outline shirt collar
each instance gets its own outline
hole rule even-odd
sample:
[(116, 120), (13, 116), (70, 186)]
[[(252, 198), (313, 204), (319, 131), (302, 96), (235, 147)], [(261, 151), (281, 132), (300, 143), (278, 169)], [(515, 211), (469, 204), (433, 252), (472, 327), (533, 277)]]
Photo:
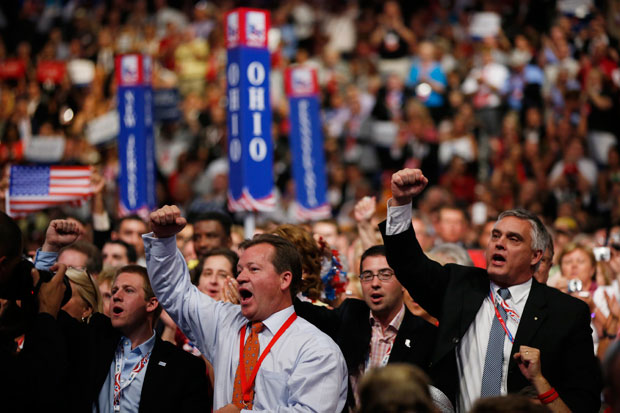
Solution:
[(273, 314), (263, 321), (263, 325), (270, 331), (273, 336), (279, 329), (294, 312), (294, 308), (292, 305), (288, 307)]
[[(512, 301), (513, 305), (517, 305), (528, 297), (531, 288), (532, 282), (532, 277), (522, 284), (514, 285), (507, 288), (510, 292), (510, 298), (506, 301)], [(495, 282), (490, 281), (491, 288), (495, 293), (501, 287), (494, 283)]]
[[(387, 329), (391, 328), (397, 332), (398, 332), (404, 318), (405, 311), (405, 307), (403, 303), (399, 311), (390, 322)], [(373, 315), (372, 310), (371, 312), (370, 310), (369, 319), (371, 326), (375, 324), (377, 322)]]
[(141, 355), (143, 355), (149, 352), (153, 349), (155, 342), (155, 331), (153, 331), (153, 335), (146, 341), (135, 348), (135, 349), (131, 350), (132, 343), (130, 339), (124, 336), (121, 337), (121, 342), (125, 351), (135, 353)]

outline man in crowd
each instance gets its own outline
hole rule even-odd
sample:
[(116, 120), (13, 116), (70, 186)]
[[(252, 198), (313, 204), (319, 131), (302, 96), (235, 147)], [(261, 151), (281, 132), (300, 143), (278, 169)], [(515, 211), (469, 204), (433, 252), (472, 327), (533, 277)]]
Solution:
[(389, 363), (406, 362), (427, 370), (435, 341), (436, 327), (414, 315), (405, 307), (403, 299), (404, 290), (388, 264), (385, 254), (385, 246), (378, 245), (370, 248), (362, 254), (360, 268), (360, 278), (364, 300), (348, 299), (334, 310), (295, 300), (295, 309), (298, 314), (312, 323), (334, 339), (339, 345), (346, 360), (350, 378), (351, 390), (348, 400), (349, 407), (354, 408), (356, 403), (352, 396), (358, 397), (357, 391), (359, 380), (366, 371), (372, 368), (384, 366)]
[(342, 354), (334, 342), (305, 320), (296, 316), (292, 304), (292, 299), (301, 281), (301, 261), (298, 253), (292, 244), (281, 237), (267, 234), (259, 235), (247, 243), (238, 264), (238, 289), (241, 299), (241, 306), (216, 301), (201, 292), (191, 283), (186, 264), (180, 251), (176, 247), (175, 236), (187, 223), (176, 206), (166, 206), (150, 214), (152, 233), (144, 236), (148, 272), (157, 295), (168, 313), (213, 365), (215, 376), (214, 408), (221, 412), (238, 412), (242, 409), (252, 409), (256, 411), (306, 411), (341, 412), (345, 404), (347, 392), (347, 370)]
[(137, 263), (141, 265), (145, 265), (144, 250), (144, 246), (141, 239), (141, 235), (148, 232), (148, 226), (138, 215), (131, 215), (126, 217), (121, 218), (117, 224), (116, 230), (112, 231), (111, 236), (113, 240), (119, 239), (133, 246), (135, 249), (137, 256)]
[(534, 272), (534, 277), (538, 282), (542, 284), (546, 284), (549, 278), (549, 274), (550, 270), (553, 265), (554, 250), (553, 239), (550, 235), (548, 241), (545, 247), (544, 252), (539, 265), (535, 273)]
[(103, 246), (102, 251), (103, 265), (105, 266), (118, 267), (131, 264), (136, 264), (137, 256), (135, 248), (131, 245), (119, 239), (107, 241)]
[(393, 198), (389, 201), (387, 222), (381, 224), (389, 264), (403, 285), (417, 302), (439, 320), (438, 340), (432, 359), (431, 375), (438, 387), (457, 403), (458, 411), (468, 411), (476, 398), (516, 392), (530, 384), (528, 374), (534, 354), (540, 362), (540, 375), (536, 374), (536, 388), (545, 400), (556, 405), (564, 402), (572, 411), (597, 412), (600, 405), (601, 380), (593, 350), (590, 326), (590, 312), (583, 302), (537, 282), (533, 278), (547, 244), (549, 235), (537, 216), (522, 210), (506, 211), (499, 217), (486, 250), (487, 270), (450, 264), (443, 266), (425, 257), (411, 227), (411, 201), (426, 187), (428, 180), (419, 169), (405, 169), (393, 174), (391, 184)]
[(437, 236), (436, 243), (455, 243), (463, 245), (468, 228), (468, 221), (465, 212), (457, 207), (445, 206), (440, 208), (438, 216), (437, 229), (436, 227)]
[[(70, 267), (86, 270), (90, 274), (95, 276), (102, 270), (102, 260), (101, 253), (97, 247), (88, 241), (78, 240), (65, 246), (58, 250), (58, 262)], [(80, 233), (77, 225), (76, 230)]]
[[(2, 411), (45, 411), (54, 412), (61, 411), (60, 404), (62, 400), (61, 384), (66, 380), (66, 362), (62, 348), (64, 342), (54, 328), (54, 320), (45, 310), (45, 303), (40, 303), (38, 313), (33, 299), (49, 288), (62, 283), (65, 267), (60, 268), (57, 275), (52, 281), (42, 284), (38, 290), (30, 291), (29, 287), (35, 286), (39, 279), (38, 273), (34, 272), (31, 285), (26, 282), (31, 276), (30, 267), (22, 256), (23, 246), (22, 232), (16, 222), (4, 212), (0, 212), (0, 285), (0, 364), (2, 371), (0, 375), (0, 387), (2, 391)], [(24, 348), (18, 353), (16, 338), (25, 333)], [(17, 304), (18, 298), (22, 303)]]
[[(112, 282), (111, 318), (96, 312), (88, 324), (80, 323), (59, 308), (64, 288), (57, 288), (46, 293), (43, 298), (46, 303), (45, 311), (57, 320), (56, 328), (64, 337), (68, 371), (66, 387), (72, 389), (71, 397), (65, 400), (66, 411), (122, 411), (126, 412), (207, 411), (210, 405), (207, 394), (208, 385), (205, 365), (203, 361), (160, 339), (154, 332), (154, 326), (162, 310), (152, 290), (145, 268), (137, 265), (130, 265), (119, 268)], [(70, 228), (63, 226), (64, 221), (56, 222), (53, 228), (51, 224), (46, 234), (46, 244), (56, 245), (70, 240)], [(54, 261), (57, 253), (49, 251), (45, 254), (37, 254), (37, 269), (47, 269)], [(59, 234), (61, 227), (65, 232)], [(51, 243), (47, 239), (56, 241)]]
[(232, 220), (226, 215), (220, 212), (214, 211), (199, 214), (190, 218), (193, 225), (193, 234), (192, 238), (196, 255), (200, 259), (211, 250), (217, 248), (230, 248), (232, 244), (231, 232)]

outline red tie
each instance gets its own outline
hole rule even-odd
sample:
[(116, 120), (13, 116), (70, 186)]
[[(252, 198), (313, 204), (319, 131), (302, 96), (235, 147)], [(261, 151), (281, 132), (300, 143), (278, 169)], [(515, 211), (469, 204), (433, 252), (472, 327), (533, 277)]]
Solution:
[[(243, 353), (245, 365), (246, 381), (249, 381), (258, 360), (260, 351), (260, 346), (258, 338), (258, 334), (263, 330), (263, 323), (259, 322), (256, 322), (251, 324), (251, 331), (245, 343)], [(244, 403), (241, 382), (241, 371), (240, 366), (238, 366), (234, 381), (234, 385), (232, 403), (241, 409), (246, 409), (251, 410), (253, 405), (254, 389), (251, 389), (250, 400), (248, 403)]]

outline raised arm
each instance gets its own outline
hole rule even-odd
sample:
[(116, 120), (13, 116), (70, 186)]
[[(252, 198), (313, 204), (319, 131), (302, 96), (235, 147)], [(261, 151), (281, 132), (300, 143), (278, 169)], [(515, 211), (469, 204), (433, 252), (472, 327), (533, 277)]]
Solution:
[(424, 190), (428, 183), (428, 179), (425, 177), (420, 169), (412, 169), (406, 168), (393, 174), (391, 181), (392, 201), (391, 206), (402, 206), (410, 204), (413, 198), (418, 195)]
[(414, 300), (435, 317), (439, 317), (439, 314), (444, 293), (449, 280), (449, 271), (436, 262), (431, 260), (425, 255), (416, 238), (411, 223), (411, 202), (413, 198), (421, 193), (428, 183), (428, 180), (419, 169), (404, 169), (393, 174), (391, 184), (393, 198), (389, 201), (387, 221), (380, 224), (380, 228), (386, 248), (386, 255), (388, 262), (401, 284), (407, 289)]
[(44, 244), (37, 252), (35, 259), (35, 268), (42, 270), (48, 270), (56, 261), (58, 257), (58, 253), (63, 247), (71, 244), (76, 241), (80, 234), (78, 226), (75, 222), (68, 220), (52, 220), (47, 228)]
[(234, 313), (230, 310), (232, 305), (219, 302), (202, 293), (191, 283), (189, 271), (181, 252), (177, 250), (175, 235), (183, 229), (187, 221), (181, 216), (180, 211), (176, 206), (165, 206), (150, 214), (150, 221), (153, 232), (143, 235), (146, 255), (147, 269), (153, 290), (162, 306), (187, 336), (195, 343), (208, 360), (213, 360), (213, 351), (217, 337), (217, 326), (221, 318)]

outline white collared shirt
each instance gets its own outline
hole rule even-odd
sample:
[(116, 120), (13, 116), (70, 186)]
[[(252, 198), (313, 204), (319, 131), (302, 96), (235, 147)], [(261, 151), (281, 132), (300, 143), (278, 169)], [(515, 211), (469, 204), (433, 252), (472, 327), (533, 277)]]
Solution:
[[(459, 390), (458, 411), (468, 411), (476, 400), (480, 397), (482, 378), (489, 337), (493, 321), (496, 315), (490, 296), (488, 293), (474, 319), (470, 325), (457, 348), (457, 361), (459, 373)], [(532, 285), (531, 277), (527, 282), (509, 287), (510, 297), (504, 301), (511, 308), (521, 317)], [(504, 341), (504, 355), (502, 373), (501, 394), (507, 394), (507, 380), (508, 366), (512, 349), (512, 343), (505, 334)], [(514, 338), (518, 328), (518, 322), (511, 317), (507, 317), (506, 326)], [(490, 281), (490, 287), (496, 292), (500, 287)]]

